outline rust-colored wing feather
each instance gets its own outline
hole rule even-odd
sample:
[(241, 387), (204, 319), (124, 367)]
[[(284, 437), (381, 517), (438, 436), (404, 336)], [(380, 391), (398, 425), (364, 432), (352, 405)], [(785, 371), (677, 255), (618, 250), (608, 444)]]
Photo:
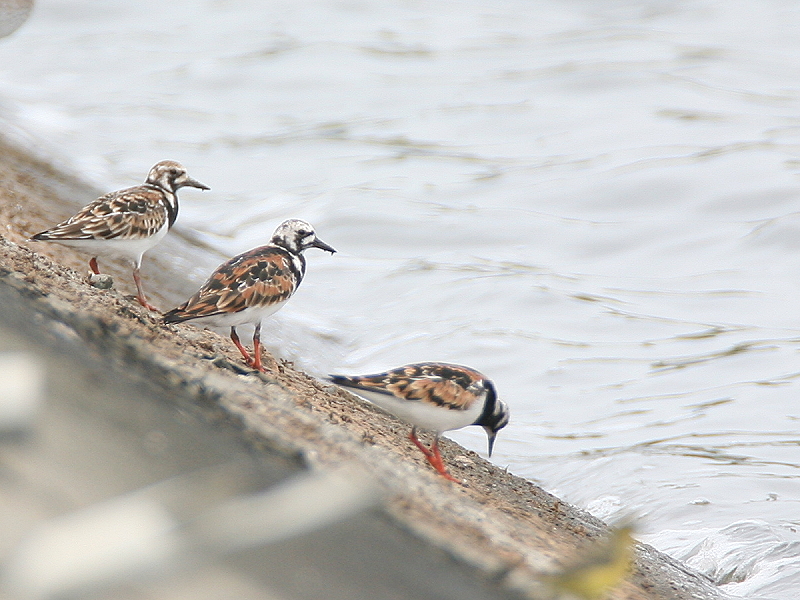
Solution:
[(347, 377), (335, 375), (331, 380), (340, 385), (391, 394), (405, 400), (422, 402), (457, 410), (468, 410), (485, 390), (484, 382), (485, 378), (482, 374), (466, 367), (441, 363), (420, 363), (397, 368), (387, 372), (375, 375)]
[(168, 221), (168, 213), (163, 201), (163, 192), (154, 187), (146, 186), (138, 186), (133, 188), (109, 193), (92, 202), (66, 221), (35, 235), (33, 239), (42, 241), (75, 240), (140, 239), (151, 236), (160, 230)]
[(255, 306), (267, 306), (287, 300), (295, 290), (302, 275), (296, 271), (291, 258), (285, 250), (270, 246), (264, 246), (237, 256), (220, 266), (203, 285), (187, 302), (165, 314), (164, 318), (166, 322), (176, 322), (228, 313), (236, 313)]

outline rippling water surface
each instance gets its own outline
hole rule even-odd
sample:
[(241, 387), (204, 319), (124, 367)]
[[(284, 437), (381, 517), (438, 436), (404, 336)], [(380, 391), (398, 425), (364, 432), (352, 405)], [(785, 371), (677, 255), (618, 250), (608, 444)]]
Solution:
[[(513, 411), (513, 423), (499, 436), (494, 461), (606, 519), (634, 513), (641, 517), (641, 538), (713, 576), (728, 592), (745, 597), (787, 600), (800, 593), (800, 301), (800, 8), (793, 2), (702, 1), (378, 1), (144, 0), (135, 3), (41, 0), (27, 25), (0, 44), (0, 95), (6, 126), (107, 190), (137, 183), (157, 159), (177, 158), (213, 192), (183, 194), (179, 225), (214, 250), (174, 258), (197, 286), (222, 258), (263, 243), (284, 217), (306, 218), (339, 254), (308, 253), (309, 273), (296, 298), (264, 327), (269, 348), (313, 372), (368, 372), (423, 359), (465, 363), (490, 374)], [(485, 437), (480, 430), (452, 434), (470, 448), (485, 451)]]

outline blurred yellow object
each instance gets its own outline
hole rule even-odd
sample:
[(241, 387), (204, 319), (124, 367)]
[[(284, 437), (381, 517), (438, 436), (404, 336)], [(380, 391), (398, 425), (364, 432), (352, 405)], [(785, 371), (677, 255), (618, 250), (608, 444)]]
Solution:
[(606, 597), (609, 592), (624, 581), (631, 571), (633, 557), (634, 541), (632, 537), (633, 527), (626, 524), (612, 530), (608, 537), (598, 542), (581, 556), (578, 561), (558, 573), (541, 575), (541, 579), (561, 594), (588, 600), (598, 600)]

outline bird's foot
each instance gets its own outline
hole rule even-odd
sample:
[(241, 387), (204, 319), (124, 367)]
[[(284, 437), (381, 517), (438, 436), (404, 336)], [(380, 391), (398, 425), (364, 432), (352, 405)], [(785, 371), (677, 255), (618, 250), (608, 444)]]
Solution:
[(140, 305), (149, 310), (155, 312), (161, 312), (158, 308), (151, 304), (142, 296), (137, 296), (136, 300)]

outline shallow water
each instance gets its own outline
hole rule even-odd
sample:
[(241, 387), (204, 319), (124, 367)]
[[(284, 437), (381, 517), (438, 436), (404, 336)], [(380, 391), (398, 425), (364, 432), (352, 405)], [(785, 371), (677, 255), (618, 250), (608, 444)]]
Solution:
[[(217, 251), (176, 257), (174, 264), (197, 284), (225, 257), (265, 242), (281, 219), (305, 217), (338, 254), (308, 252), (309, 271), (300, 293), (264, 327), (268, 347), (313, 372), (371, 372), (421, 359), (469, 364), (490, 375), (513, 412), (513, 423), (499, 435), (493, 460), (608, 520), (633, 513), (641, 518), (640, 538), (710, 574), (732, 595), (784, 600), (800, 592), (800, 488), (798, 381), (800, 374), (800, 207), (800, 8), (789, 2), (650, 1), (460, 2), (321, 0), (306, 3), (241, 0), (112, 3), (93, 1), (42, 0), (26, 26), (0, 44), (0, 96), (7, 127), (106, 190), (134, 184), (161, 158), (179, 159), (212, 192), (183, 192), (179, 226)], [(485, 452), (485, 435), (477, 428), (451, 434), (470, 448)]]

